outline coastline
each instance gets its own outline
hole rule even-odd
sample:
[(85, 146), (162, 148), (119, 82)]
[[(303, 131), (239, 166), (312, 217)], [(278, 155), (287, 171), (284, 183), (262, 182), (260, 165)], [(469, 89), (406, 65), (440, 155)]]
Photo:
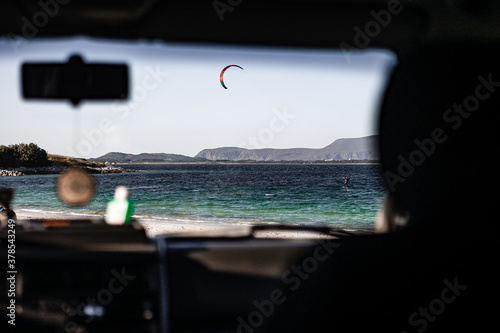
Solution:
[[(198, 237), (202, 236), (217, 237), (243, 237), (251, 235), (251, 227), (254, 223), (215, 223), (195, 221), (166, 221), (151, 219), (141, 219), (135, 220), (144, 228), (146, 235), (150, 238), (170, 236), (183, 236)], [(93, 220), (97, 222), (102, 220), (103, 216), (97, 215), (85, 215), (62, 213), (44, 212), (38, 211), (36, 212), (20, 209), (15, 211), (20, 222), (31, 219), (38, 220), (59, 220), (83, 218)], [(259, 230), (254, 233), (255, 238), (281, 238), (289, 239), (312, 238), (332, 238), (332, 236), (316, 232), (304, 231)], [(347, 231), (357, 231), (348, 229)]]
[(250, 160), (236, 161), (228, 161), (224, 160), (210, 161), (176, 161), (168, 162), (170, 161), (152, 162), (142, 162), (130, 163), (114, 162), (110, 165), (121, 165), (125, 166), (144, 165), (381, 165), (381, 162), (377, 161), (359, 161), (355, 160), (351, 161), (304, 161), (296, 160), (298, 161), (254, 161)]
[[(0, 176), (22, 176), (33, 175), (60, 174), (72, 166), (47, 166), (45, 167), (26, 167), (8, 168), (0, 169)], [(119, 167), (111, 166), (99, 167), (83, 166), (79, 166), (79, 168), (82, 168), (92, 174), (122, 173), (127, 172), (140, 172), (135, 169), (126, 169)]]
[[(103, 167), (93, 166), (78, 166), (93, 174), (123, 173), (130, 172), (141, 172), (137, 169), (129, 169), (123, 167), (129, 167), (145, 165), (345, 165), (380, 165), (381, 163), (377, 161), (250, 161), (246, 160), (244, 161), (203, 161), (167, 162), (169, 161), (153, 162), (123, 163), (118, 162), (109, 164)], [(47, 166), (45, 167), (28, 167), (6, 168), (0, 168), (0, 177), (11, 176), (15, 177), (20, 176), (34, 175), (59, 174), (73, 166)]]

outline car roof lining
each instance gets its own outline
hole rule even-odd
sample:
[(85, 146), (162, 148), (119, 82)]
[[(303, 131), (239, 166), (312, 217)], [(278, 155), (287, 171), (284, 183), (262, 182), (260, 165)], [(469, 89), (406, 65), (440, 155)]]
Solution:
[[(359, 48), (369, 46), (390, 48), (395, 51), (412, 43), (438, 42), (443, 39), (470, 40), (478, 38), (496, 40), (500, 37), (500, 24), (494, 15), (477, 15), (478, 9), (473, 5), (472, 14), (456, 5), (466, 1), (395, 1), (367, 0), (347, 1), (343, 0), (317, 1), (285, 1), (281, 0), (244, 2), (233, 0), (229, 2), (190, 0), (179, 2), (154, 0), (126, 1), (107, 0), (103, 1), (60, 0), (49, 2), (56, 5), (42, 8), (36, 0), (18, 0), (0, 2), (0, 34), (14, 38), (52, 37), (80, 35), (98, 37), (137, 39), (157, 39), (203, 43), (223, 43), (327, 47), (337, 47), (344, 42), (355, 47), (356, 27), (366, 33), (366, 29), (376, 29), (368, 33), (369, 43), (358, 43)], [(393, 12), (384, 22), (380, 14), (389, 10)], [(467, 29), (461, 27), (457, 22), (467, 23)], [(377, 31), (376, 21), (383, 23)], [(484, 36), (484, 30), (489, 31), (488, 36)]]
[[(55, 0), (46, 2), (48, 7), (41, 7), (40, 2), (32, 0), (11, 0), (0, 2), (0, 34), (12, 38), (87, 36), (91, 37), (125, 39), (154, 39), (200, 43), (219, 43), (273, 46), (333, 47), (354, 50), (369, 47), (384, 47), (400, 53), (419, 45), (446, 42), (464, 42), (477, 41), (489, 43), (500, 41), (500, 4), (492, 0), (477, 2), (470, 0), (417, 1), (405, 0), (357, 0), (353, 1), (339, 0), (318, 0), (314, 1), (294, 0), (249, 1), (235, 0), (228, 1), (220, 0), (213, 1), (189, 0), (179, 2), (155, 0), (128, 1), (106, 0)], [(384, 19), (384, 12), (390, 16)], [(359, 31), (366, 35), (360, 37)]]

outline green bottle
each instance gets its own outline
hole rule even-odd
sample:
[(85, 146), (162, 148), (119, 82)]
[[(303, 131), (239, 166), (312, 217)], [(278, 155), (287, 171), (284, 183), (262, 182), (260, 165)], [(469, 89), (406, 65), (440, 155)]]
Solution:
[(132, 221), (132, 215), (134, 210), (133, 203), (128, 199), (129, 195), (129, 190), (124, 186), (118, 186), (115, 190), (114, 198), (108, 202), (106, 211), (105, 222), (108, 224), (117, 225), (129, 223)]

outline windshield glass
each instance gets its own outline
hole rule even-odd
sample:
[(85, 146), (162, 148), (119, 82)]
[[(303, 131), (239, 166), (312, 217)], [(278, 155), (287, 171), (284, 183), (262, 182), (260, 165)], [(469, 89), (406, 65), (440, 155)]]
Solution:
[[(73, 38), (17, 42), (6, 39), (0, 41), (0, 89), (3, 101), (1, 144), (5, 147), (32, 142), (53, 157), (49, 167), (37, 171), (0, 160), (0, 169), (20, 172), (28, 176), (1, 177), (2, 187), (15, 188), (14, 210), (20, 217), (102, 217), (117, 185), (129, 188), (135, 219), (218, 225), (241, 223), (288, 223), (353, 228), (371, 228), (384, 196), (384, 186), (379, 172), (375, 116), (390, 73), (396, 63), (395, 55), (382, 49), (349, 54), (338, 50), (240, 47), (234, 46), (179, 44), (159, 42), (131, 42)], [(127, 63), (130, 72), (129, 101), (94, 102), (84, 101), (75, 108), (68, 102), (26, 101), (22, 99), (20, 73), (24, 62), (65, 62), (75, 53), (87, 62)], [(95, 174), (96, 194), (90, 203), (81, 207), (71, 207), (61, 202), (54, 190), (59, 171), (55, 155), (75, 157), (139, 172)]]

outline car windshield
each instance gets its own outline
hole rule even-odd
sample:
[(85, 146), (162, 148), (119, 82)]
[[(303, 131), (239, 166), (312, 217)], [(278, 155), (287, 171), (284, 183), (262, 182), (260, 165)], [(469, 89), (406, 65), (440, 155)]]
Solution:
[[(12, 207), (21, 218), (98, 218), (105, 215), (107, 205), (119, 185), (127, 186), (136, 220), (174, 224), (181, 230), (194, 226), (219, 226), (235, 224), (260, 223), (298, 224), (359, 229), (372, 228), (377, 212), (382, 206), (385, 190), (378, 162), (376, 116), (388, 79), (397, 60), (394, 54), (380, 48), (353, 53), (345, 50), (282, 48), (170, 43), (158, 41), (133, 41), (103, 40), (77, 37), (65, 39), (15, 40), (3, 38), (0, 42), (0, 90), (3, 104), (0, 161), (2, 187), (15, 189)], [(86, 62), (127, 64), (130, 76), (128, 101), (114, 100), (104, 102), (84, 101), (77, 106), (65, 101), (24, 100), (21, 91), (21, 66), (27, 62), (66, 62), (72, 55), (78, 55)], [(55, 189), (61, 168), (67, 166), (68, 157), (85, 159), (93, 173), (96, 187), (95, 195), (86, 205), (72, 206), (62, 201)], [(14, 162), (6, 157), (9, 148), (30, 145), (48, 153), (49, 163), (42, 168), (28, 163)], [(126, 172), (110, 173), (119, 168)]]

